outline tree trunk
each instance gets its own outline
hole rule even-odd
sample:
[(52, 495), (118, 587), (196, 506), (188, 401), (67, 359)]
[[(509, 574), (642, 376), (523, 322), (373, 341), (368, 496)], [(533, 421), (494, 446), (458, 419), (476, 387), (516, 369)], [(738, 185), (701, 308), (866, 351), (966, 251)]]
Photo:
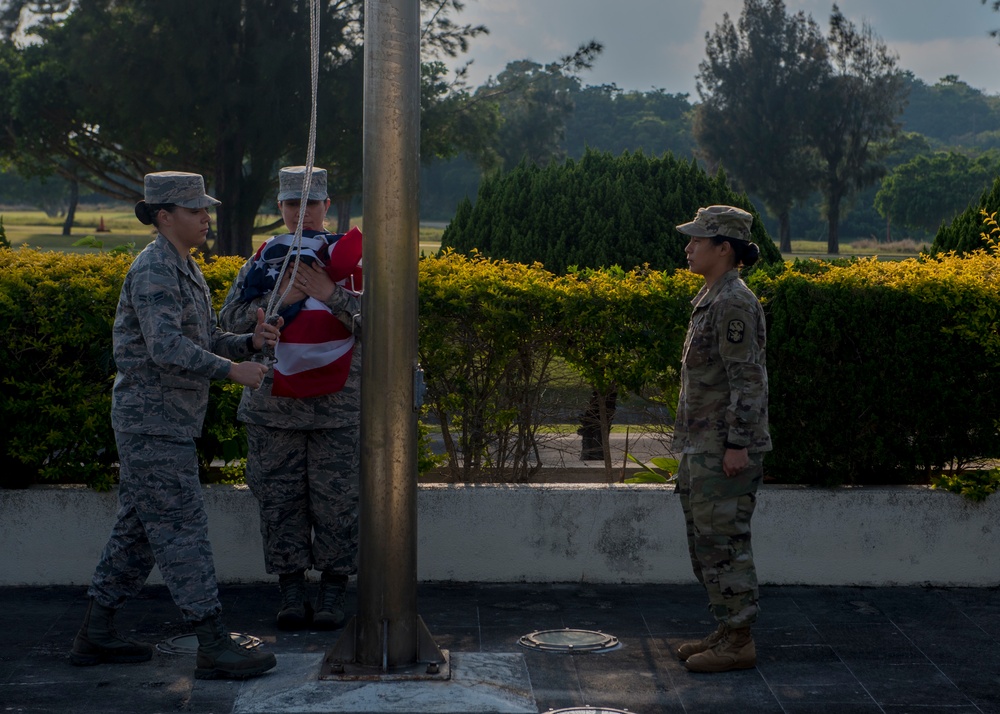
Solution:
[[(604, 434), (609, 431), (616, 410), (617, 392), (613, 391), (604, 397), (603, 403), (597, 390), (594, 390), (585, 411), (580, 417), (581, 427), (576, 431), (581, 437), (581, 460), (603, 460), (609, 463), (610, 449), (606, 455), (604, 445), (608, 442)], [(606, 420), (602, 420), (602, 411)]]
[(838, 191), (831, 191), (829, 196), (828, 215), (828, 244), (827, 253), (830, 255), (839, 255), (839, 215), (842, 196)]
[(350, 230), (351, 207), (353, 196), (342, 196), (336, 196), (333, 202), (337, 218), (337, 224), (335, 232), (343, 234)]
[(788, 254), (792, 253), (792, 249), (790, 235), (790, 219), (788, 209), (779, 213), (779, 231), (780, 251), (784, 254)]
[(75, 218), (75, 214), (78, 206), (79, 196), (79, 182), (73, 179), (70, 183), (70, 193), (67, 210), (66, 217), (62, 227), (62, 236), (70, 236)]
[(219, 141), (216, 152), (215, 181), (214, 194), (222, 203), (216, 208), (217, 224), (215, 231), (216, 238), (213, 251), (215, 255), (236, 255), (248, 258), (252, 253), (252, 232), (254, 219), (259, 203), (254, 201), (253, 196), (245, 195), (243, 173), (244, 146), (238, 137), (227, 137)]

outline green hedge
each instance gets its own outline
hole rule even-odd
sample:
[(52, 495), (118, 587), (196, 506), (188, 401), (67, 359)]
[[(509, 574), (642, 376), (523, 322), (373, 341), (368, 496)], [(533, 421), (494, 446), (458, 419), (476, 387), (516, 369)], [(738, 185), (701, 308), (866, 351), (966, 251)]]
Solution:
[[(1000, 402), (1000, 259), (980, 251), (969, 256), (904, 261), (798, 262), (754, 272), (747, 280), (762, 298), (769, 325), (770, 412), (775, 449), (766, 461), (767, 476), (786, 482), (813, 484), (927, 482), (933, 474), (983, 458), (1000, 458), (997, 415)], [(553, 416), (546, 400), (568, 376), (600, 392), (616, 391), (659, 405), (669, 416), (675, 403), (680, 351), (693, 297), (701, 280), (687, 272), (589, 270), (558, 277), (537, 265), (530, 266), (446, 253), (420, 263), (420, 359), (426, 373), (428, 410), (441, 426), (458, 476), (526, 481), (536, 469), (540, 426)], [(109, 486), (114, 480), (115, 450), (110, 423), (111, 327), (119, 290), (130, 258), (0, 249), (0, 305), (4, 318), (0, 355), (6, 367), (0, 400), (0, 485), (13, 486), (41, 479)], [(241, 455), (244, 436), (234, 417), (239, 386), (215, 384), (200, 450), (202, 462)], [(212, 261), (203, 268), (218, 306), (239, 267), (239, 258)]]
[(559, 277), (535, 264), (531, 266), (492, 260), (476, 255), (469, 258), (446, 251), (441, 256), (420, 262), (420, 359), (427, 378), (429, 410), (441, 426), (454, 477), (504, 481), (527, 481), (539, 467), (536, 456), (540, 426), (552, 416), (553, 403), (545, 397), (559, 388), (559, 375), (568, 369), (600, 393), (621, 392), (676, 404), (677, 369), (692, 298), (701, 280), (685, 270), (672, 275), (654, 271), (590, 270)]
[(764, 302), (769, 324), (768, 363), (772, 433), (775, 450), (768, 462), (769, 475), (781, 481), (812, 484), (926, 482), (931, 474), (952, 466), (965, 467), (979, 457), (1000, 457), (1000, 434), (997, 423), (1000, 389), (1000, 298), (996, 286), (1000, 259), (979, 252), (965, 259), (951, 256), (938, 260), (887, 262), (870, 259), (836, 267), (814, 261), (794, 264), (775, 278), (759, 273), (750, 281)]
[[(0, 457), (5, 465), (0, 473), (0, 486), (24, 486), (40, 479), (53, 482), (84, 483), (106, 489), (114, 483), (117, 454), (110, 418), (111, 388), (115, 371), (112, 354), (112, 327), (121, 285), (133, 257), (126, 254), (80, 254), (0, 249), (0, 330), (0, 363), (5, 364), (0, 398)], [(234, 417), (240, 386), (215, 382), (212, 387), (210, 409), (205, 432), (199, 440), (199, 457), (204, 468), (216, 458), (241, 456), (245, 439)], [(217, 307), (221, 303), (243, 260), (226, 257), (202, 266)]]

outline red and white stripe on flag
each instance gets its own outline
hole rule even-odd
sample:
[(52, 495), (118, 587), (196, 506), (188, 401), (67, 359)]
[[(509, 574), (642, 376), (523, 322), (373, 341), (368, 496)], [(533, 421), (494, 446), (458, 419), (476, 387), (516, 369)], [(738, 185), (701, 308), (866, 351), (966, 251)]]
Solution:
[(272, 396), (302, 398), (334, 393), (342, 389), (349, 375), (355, 338), (325, 304), (312, 298), (308, 298), (297, 316), (284, 329), (275, 351), (276, 362), (274, 369)]

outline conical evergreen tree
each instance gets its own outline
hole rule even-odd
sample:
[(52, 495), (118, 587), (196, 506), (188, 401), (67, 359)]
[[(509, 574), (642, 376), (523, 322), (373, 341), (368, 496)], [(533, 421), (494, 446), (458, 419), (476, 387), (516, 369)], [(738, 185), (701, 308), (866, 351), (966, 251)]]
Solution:
[(982, 211), (992, 214), (1000, 211), (1000, 178), (996, 178), (991, 188), (984, 191), (978, 203), (970, 206), (953, 220), (950, 225), (941, 225), (930, 249), (931, 255), (953, 251), (963, 254), (985, 247), (981, 235), (984, 230)]
[[(569, 267), (590, 268), (617, 266), (627, 269), (648, 264), (652, 269), (671, 270), (687, 265), (683, 248), (687, 239), (676, 231), (675, 226), (691, 219), (699, 207), (715, 204), (736, 205), (758, 215), (746, 196), (734, 192), (721, 171), (711, 178), (693, 161), (679, 161), (669, 153), (660, 158), (648, 158), (640, 152), (615, 155), (588, 149), (582, 158), (542, 168), (523, 162), (509, 172), (484, 179), (471, 212), (463, 201), (442, 238), (442, 246), (467, 254), (475, 250), (489, 257), (523, 263), (541, 262), (550, 271), (562, 275)], [(781, 261), (780, 255), (760, 221), (755, 219), (752, 236), (761, 248), (763, 262)]]

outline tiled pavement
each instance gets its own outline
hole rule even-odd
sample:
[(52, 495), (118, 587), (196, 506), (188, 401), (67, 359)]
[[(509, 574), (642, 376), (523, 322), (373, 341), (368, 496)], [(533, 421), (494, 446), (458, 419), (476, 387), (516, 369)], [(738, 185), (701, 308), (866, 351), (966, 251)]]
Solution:
[[(586, 705), (626, 709), (637, 714), (759, 712), (795, 714), (906, 712), (961, 714), (1000, 713), (1000, 589), (878, 588), (775, 586), (762, 588), (762, 617), (754, 631), (759, 659), (757, 669), (716, 675), (691, 675), (671, 654), (676, 643), (713, 630), (699, 586), (548, 584), (421, 584), (417, 607), (440, 646), (454, 652), (523, 653), (538, 711)], [(83, 587), (0, 588), (0, 712), (100, 713), (231, 712), (242, 683), (193, 680), (193, 657), (157, 653), (149, 664), (74, 668), (68, 663), (68, 648), (87, 606)], [(277, 655), (280, 669), (283, 654), (326, 652), (336, 640), (337, 633), (282, 633), (273, 627), (276, 585), (239, 585), (221, 589), (228, 628), (256, 635)], [(158, 642), (189, 631), (163, 587), (149, 587), (119, 615), (119, 628), (147, 641)], [(622, 647), (602, 654), (555, 654), (522, 650), (518, 637), (536, 630), (564, 627), (600, 630), (619, 637)]]

